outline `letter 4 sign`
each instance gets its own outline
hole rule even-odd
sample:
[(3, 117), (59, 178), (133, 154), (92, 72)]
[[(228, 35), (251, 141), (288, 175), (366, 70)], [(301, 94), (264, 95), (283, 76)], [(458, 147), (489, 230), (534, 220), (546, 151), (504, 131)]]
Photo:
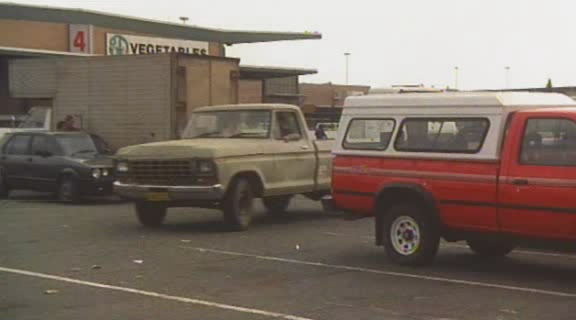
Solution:
[(79, 53), (92, 54), (92, 26), (88, 25), (70, 24), (69, 27), (69, 52)]
[(197, 41), (160, 38), (129, 35), (111, 33), (107, 33), (106, 38), (106, 55), (136, 55), (175, 52), (199, 55), (209, 55), (209, 43)]

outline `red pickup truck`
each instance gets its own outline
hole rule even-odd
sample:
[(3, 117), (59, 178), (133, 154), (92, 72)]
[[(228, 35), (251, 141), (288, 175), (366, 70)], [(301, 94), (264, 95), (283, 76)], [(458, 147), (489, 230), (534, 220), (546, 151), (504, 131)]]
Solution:
[(448, 241), (465, 240), (474, 253), (489, 256), (504, 256), (526, 241), (539, 245), (570, 246), (576, 248), (576, 102), (562, 94), (510, 92), (506, 93), (468, 93), (380, 94), (348, 98), (345, 104), (335, 154), (332, 183), (334, 205), (338, 208), (375, 216), (376, 243), (384, 247), (390, 259), (398, 264), (417, 265), (431, 263), (437, 253), (441, 237)]

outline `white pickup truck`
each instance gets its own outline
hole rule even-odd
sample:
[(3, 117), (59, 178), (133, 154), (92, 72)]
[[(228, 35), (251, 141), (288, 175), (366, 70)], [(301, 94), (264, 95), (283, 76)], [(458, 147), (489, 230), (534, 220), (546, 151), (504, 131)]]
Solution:
[(222, 209), (225, 220), (232, 230), (245, 230), (252, 222), (254, 199), (261, 198), (269, 213), (279, 214), (286, 210), (293, 195), (300, 194), (314, 200), (319, 200), (330, 193), (332, 158), (331, 154), (332, 142), (315, 140), (309, 133), (302, 112), (297, 106), (273, 104), (233, 105), (199, 108), (193, 112), (181, 140), (152, 143), (121, 148), (117, 154), (115, 191), (122, 197), (134, 201), (137, 218), (146, 227), (158, 227), (163, 223), (168, 207), (197, 207)]
[(26, 115), (8, 115), (0, 116), (0, 138), (7, 133), (26, 131), (40, 131), (49, 130), (52, 116), (52, 110), (48, 107), (32, 107)]

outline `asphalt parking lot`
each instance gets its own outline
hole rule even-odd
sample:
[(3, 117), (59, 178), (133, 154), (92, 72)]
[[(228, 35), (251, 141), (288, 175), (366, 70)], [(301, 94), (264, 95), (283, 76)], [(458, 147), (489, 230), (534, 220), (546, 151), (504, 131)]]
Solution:
[(218, 212), (206, 210), (180, 209), (170, 211), (165, 228), (151, 231), (142, 228), (136, 223), (130, 204), (109, 200), (79, 205), (65, 205), (52, 202), (48, 196), (33, 194), (16, 194), (9, 200), (0, 202), (0, 319), (140, 319), (324, 319), (328, 320), (343, 319), (574, 319), (576, 308), (576, 255), (520, 250), (502, 260), (485, 260), (477, 257), (461, 244), (443, 244), (436, 265), (424, 268), (398, 267), (388, 262), (381, 248), (374, 247), (372, 239), (373, 228), (371, 219), (348, 221), (340, 215), (323, 213), (318, 204), (297, 198), (284, 218), (267, 217), (262, 209), (254, 226), (248, 232), (232, 233), (223, 230)]

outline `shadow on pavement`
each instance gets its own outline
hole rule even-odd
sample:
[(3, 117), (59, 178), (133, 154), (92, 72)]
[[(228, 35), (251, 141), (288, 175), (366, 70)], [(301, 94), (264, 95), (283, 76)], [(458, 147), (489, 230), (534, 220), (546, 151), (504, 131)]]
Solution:
[(346, 265), (360, 266), (365, 268), (422, 275), (436, 277), (512, 285), (516, 285), (524, 287), (539, 286), (546, 285), (548, 290), (557, 290), (576, 293), (576, 259), (541, 256), (527, 256), (511, 254), (510, 256), (502, 258), (487, 258), (476, 255), (464, 249), (460, 252), (448, 252), (440, 250), (434, 265), (419, 267), (411, 267), (395, 265), (387, 259), (383, 249), (377, 248), (374, 250), (353, 252), (346, 249), (341, 255), (336, 256), (332, 263)]
[(31, 202), (47, 204), (52, 204), (66, 206), (96, 206), (115, 205), (128, 202), (121, 199), (113, 195), (109, 196), (94, 196), (86, 197), (79, 203), (73, 204), (65, 203), (58, 201), (53, 193), (28, 192), (26, 191), (13, 191), (10, 196), (7, 200), (15, 201), (20, 202)]
[[(186, 218), (186, 213), (178, 213), (182, 217), (178, 217), (178, 222), (171, 222), (169, 217), (164, 225), (157, 229), (147, 229), (156, 232), (160, 232), (171, 233), (175, 232), (188, 233), (214, 233), (231, 232), (223, 221), (221, 212), (216, 210), (205, 211), (195, 217), (203, 220), (187, 221), (182, 221)], [(249, 232), (252, 230), (264, 229), (272, 225), (278, 226), (285, 225), (292, 225), (304, 222), (316, 221), (332, 219), (336, 219), (340, 220), (344, 218), (344, 214), (327, 213), (320, 210), (293, 210), (280, 215), (274, 216), (259, 212), (255, 216), (251, 226), (245, 232)], [(194, 213), (190, 212), (191, 220)]]

